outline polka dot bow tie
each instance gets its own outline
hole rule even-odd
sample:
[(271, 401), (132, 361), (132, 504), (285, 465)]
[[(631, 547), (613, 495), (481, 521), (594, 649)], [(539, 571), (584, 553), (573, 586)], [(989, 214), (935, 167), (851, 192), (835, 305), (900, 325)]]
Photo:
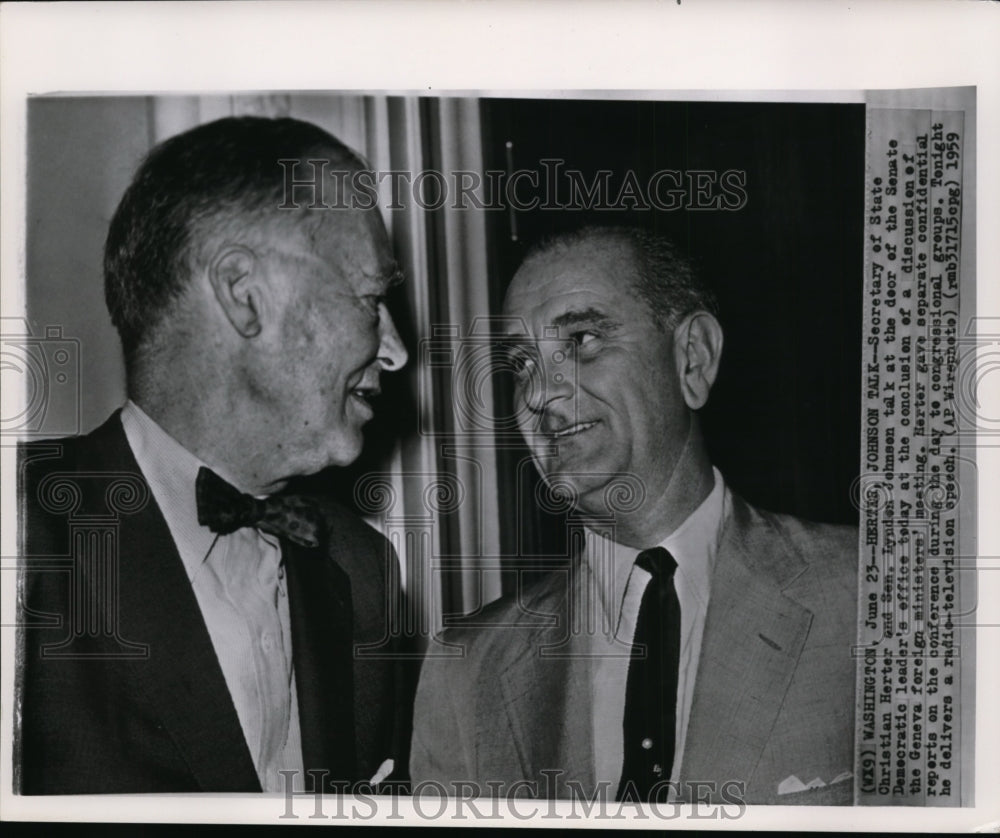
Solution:
[(260, 499), (241, 492), (206, 467), (201, 467), (196, 478), (196, 498), (199, 523), (210, 528), (214, 532), (225, 535), (245, 527), (252, 527), (309, 548), (318, 548), (325, 538), (325, 522), (316, 504), (310, 500), (292, 495), (278, 495)]

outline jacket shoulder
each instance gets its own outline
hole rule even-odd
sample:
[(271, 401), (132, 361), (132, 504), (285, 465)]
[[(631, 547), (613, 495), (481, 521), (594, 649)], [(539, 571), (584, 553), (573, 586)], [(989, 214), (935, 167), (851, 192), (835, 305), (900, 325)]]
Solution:
[(125, 467), (134, 468), (134, 462), (120, 420), (120, 410), (113, 413), (103, 424), (86, 434), (74, 436), (20, 442), (17, 447), (20, 480), (40, 479), (50, 473), (63, 472), (113, 470)]
[(369, 577), (371, 582), (384, 586), (386, 577), (397, 577), (399, 572), (397, 555), (389, 540), (373, 526), (363, 519), (358, 513), (327, 496), (310, 495), (311, 499), (317, 504), (323, 516), (329, 536), (331, 558), (344, 568), (354, 579)]
[(65, 437), (41, 440), (35, 440), (17, 443), (18, 476), (23, 486), (27, 482), (39, 480), (48, 474), (58, 471), (76, 471), (81, 447), (85, 445), (82, 437)]
[(775, 582), (785, 595), (811, 611), (824, 624), (829, 623), (838, 636), (853, 637), (858, 593), (858, 530), (855, 526), (814, 522), (791, 515), (760, 510), (734, 496), (733, 521), (729, 528), (731, 543), (737, 543), (751, 572), (762, 574)]
[(852, 525), (819, 523), (787, 514), (759, 512), (798, 554), (811, 572), (825, 578), (856, 578), (858, 570), (858, 528)]
[[(134, 460), (130, 466), (127, 444), (116, 412), (101, 426), (85, 435), (20, 442), (17, 447), (17, 490), (20, 518), (19, 536), (23, 550), (29, 552), (51, 552), (54, 546), (49, 537), (64, 535), (66, 508), (72, 507), (86, 512), (90, 503), (101, 504), (95, 498), (93, 478), (105, 474), (113, 475), (135, 471)], [(72, 478), (76, 473), (87, 478), (79, 480)]]
[(382, 533), (366, 521), (355, 511), (331, 497), (324, 495), (309, 494), (309, 497), (318, 505), (323, 516), (331, 531), (335, 531), (346, 537), (373, 544), (385, 542), (386, 540)]
[(556, 571), (548, 574), (520, 590), (503, 596), (470, 613), (454, 619), (442, 634), (442, 642), (461, 647), (464, 664), (463, 678), (478, 672), (480, 664), (492, 670), (506, 665), (511, 658), (517, 658), (533, 643), (543, 642), (550, 632), (561, 634), (560, 621), (566, 619), (567, 573)]
[[(532, 652), (532, 645), (551, 625), (553, 615), (557, 620), (560, 610), (557, 581), (552, 573), (525, 588), (519, 594), (508, 594), (450, 622), (421, 663), (417, 703), (418, 717), (439, 717), (443, 707), (470, 708), (479, 706), (485, 696), (495, 692), (497, 674)], [(448, 727), (453, 723), (442, 719), (440, 724)]]

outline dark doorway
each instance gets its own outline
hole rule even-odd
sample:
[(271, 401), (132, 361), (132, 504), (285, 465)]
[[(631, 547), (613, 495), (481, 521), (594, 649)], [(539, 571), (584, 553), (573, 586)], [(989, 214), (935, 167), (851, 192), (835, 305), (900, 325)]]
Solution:
[[(529, 245), (548, 234), (590, 223), (631, 223), (667, 233), (692, 257), (719, 296), (726, 344), (720, 374), (703, 417), (710, 453), (732, 488), (757, 506), (822, 521), (857, 523), (850, 490), (860, 464), (860, 366), (865, 107), (861, 105), (492, 99), (483, 101), (486, 168), (522, 174), (514, 199), (522, 206), (490, 211), (492, 283), (497, 304)], [(504, 549), (507, 554), (565, 554), (565, 521), (536, 507), (533, 485), (518, 485), (518, 466), (527, 452), (517, 447), (501, 452), (502, 496), (520, 499), (520, 532), (513, 504), (502, 504), (512, 515)], [(498, 383), (500, 410), (508, 409), (510, 394)]]

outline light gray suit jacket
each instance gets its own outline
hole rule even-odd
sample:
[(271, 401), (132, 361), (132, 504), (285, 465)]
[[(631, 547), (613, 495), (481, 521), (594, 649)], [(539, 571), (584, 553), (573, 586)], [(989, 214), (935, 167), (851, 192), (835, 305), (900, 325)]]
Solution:
[[(826, 525), (756, 510), (735, 495), (715, 565), (680, 778), (683, 798), (761, 804), (843, 805), (852, 803), (854, 696), (857, 581), (857, 529)], [(566, 573), (555, 572), (521, 594), (492, 603), (476, 621), (478, 625), (445, 631), (443, 640), (465, 650), (460, 658), (429, 657), (424, 663), (417, 694), (410, 766), (413, 784), (436, 780), (452, 793), (455, 780), (479, 783), (483, 794), (566, 798), (595, 791), (589, 661), (568, 628), (573, 590), (582, 577), (575, 559)], [(794, 775), (806, 786), (817, 778), (824, 786), (779, 795), (779, 785)], [(693, 789), (694, 780), (713, 784)]]

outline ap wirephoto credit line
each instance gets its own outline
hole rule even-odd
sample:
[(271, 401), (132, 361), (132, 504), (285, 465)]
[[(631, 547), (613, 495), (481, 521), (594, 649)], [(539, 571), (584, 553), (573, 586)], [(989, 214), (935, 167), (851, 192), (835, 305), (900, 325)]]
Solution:
[(963, 214), (970, 211), (963, 188), (976, 169), (964, 139), (974, 118), (966, 91), (955, 91), (950, 101), (933, 107), (869, 107), (866, 191), (866, 294), (864, 368), (864, 457), (859, 489), (865, 531), (861, 542), (860, 709), (857, 739), (859, 802), (877, 805), (967, 805), (972, 802), (973, 765), (967, 730), (974, 727), (975, 576), (973, 526), (975, 454), (968, 437), (975, 428), (975, 405), (963, 385), (975, 360), (974, 281), (968, 275), (971, 260), (963, 257)]

